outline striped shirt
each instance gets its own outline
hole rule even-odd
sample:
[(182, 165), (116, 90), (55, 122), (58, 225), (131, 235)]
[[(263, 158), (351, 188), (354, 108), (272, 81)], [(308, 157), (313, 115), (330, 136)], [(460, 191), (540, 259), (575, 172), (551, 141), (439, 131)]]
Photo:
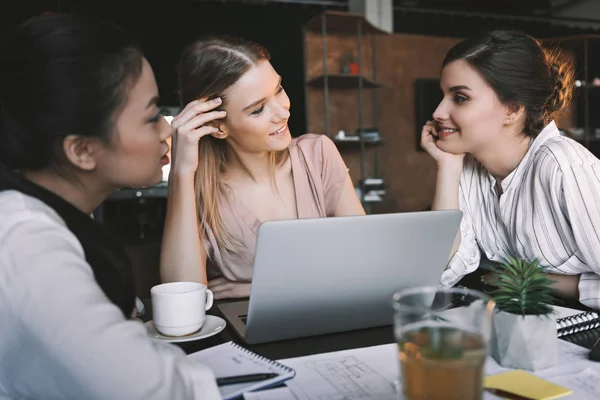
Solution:
[(501, 182), (502, 194), (498, 196), (495, 178), (477, 161), (470, 155), (466, 157), (459, 188), (459, 206), (464, 215), (461, 224), (461, 244), (442, 275), (441, 285), (445, 287), (454, 285), (465, 275), (477, 269), (483, 251), (489, 260), (500, 262), (512, 257), (539, 261), (551, 273), (567, 275), (581, 275), (579, 283), (580, 303), (600, 310), (600, 160), (577, 142), (561, 135), (555, 123), (551, 122), (532, 142), (528, 151), (518, 166)]

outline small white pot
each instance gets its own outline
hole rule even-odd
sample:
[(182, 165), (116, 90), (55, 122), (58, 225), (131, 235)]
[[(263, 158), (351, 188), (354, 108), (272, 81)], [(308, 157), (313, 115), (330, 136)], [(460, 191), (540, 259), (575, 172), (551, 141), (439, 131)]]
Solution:
[(492, 336), (490, 346), (491, 355), (502, 367), (535, 371), (544, 369), (554, 366), (557, 361), (557, 331), (556, 318), (554, 314), (542, 315), (543, 316), (531, 315), (523, 316), (504, 312), (495, 309), (492, 323)]

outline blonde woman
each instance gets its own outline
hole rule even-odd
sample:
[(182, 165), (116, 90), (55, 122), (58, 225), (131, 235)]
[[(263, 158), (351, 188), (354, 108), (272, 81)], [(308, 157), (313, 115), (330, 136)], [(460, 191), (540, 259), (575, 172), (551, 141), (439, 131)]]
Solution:
[(363, 215), (364, 211), (355, 191), (344, 162), (332, 141), (323, 135), (308, 134), (292, 139), (287, 123), (290, 115), (290, 101), (283, 88), (281, 78), (271, 66), (269, 52), (258, 44), (231, 37), (213, 37), (196, 41), (183, 52), (178, 69), (180, 98), (185, 109), (171, 122), (176, 131), (174, 148), (175, 155), (170, 174), (168, 204), (161, 259), (161, 276), (163, 281), (190, 281), (207, 282), (216, 298), (249, 297), (257, 230), (262, 222), (273, 220), (358, 215)]

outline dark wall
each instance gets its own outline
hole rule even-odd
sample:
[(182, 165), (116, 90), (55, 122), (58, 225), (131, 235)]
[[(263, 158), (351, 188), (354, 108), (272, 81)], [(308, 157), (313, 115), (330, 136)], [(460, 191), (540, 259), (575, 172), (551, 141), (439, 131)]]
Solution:
[[(208, 33), (237, 35), (259, 42), (270, 50), (274, 67), (283, 77), (284, 86), (293, 103), (290, 124), (291, 131), (295, 136), (306, 133), (303, 41), (301, 28), (309, 19), (326, 9), (322, 6), (278, 3), (260, 4), (248, 4), (232, 1), (213, 1), (175, 0), (159, 3), (137, 0), (122, 1), (110, 0), (0, 0), (0, 37), (27, 18), (45, 11), (73, 12), (101, 18), (121, 25), (140, 41), (150, 62), (154, 68), (161, 95), (161, 106), (177, 105), (175, 67), (179, 55), (185, 44), (197, 37)], [(552, 37), (583, 33), (580, 29), (561, 28), (544, 23), (527, 23), (494, 18), (454, 17), (426, 14), (408, 11), (395, 11), (394, 32), (453, 37), (464, 37), (485, 29), (503, 28), (520, 29), (538, 37)], [(485, 2), (475, 1), (480, 6)]]
[(427, 9), (440, 9), (458, 11), (510, 15), (533, 15), (537, 12), (547, 10), (551, 7), (552, 0), (457, 0), (393, 0), (393, 4), (397, 7), (416, 6)]
[(255, 5), (233, 2), (222, 2), (174, 1), (158, 3), (137, 0), (127, 1), (103, 0), (99, 1), (79, 0), (48, 1), (35, 0), (31, 1), (7, 1), (0, 5), (0, 32), (1, 36), (27, 18), (45, 11), (62, 11), (87, 15), (117, 23), (126, 29), (142, 44), (146, 56), (153, 67), (161, 95), (161, 106), (179, 105), (176, 93), (176, 80), (175, 67), (179, 56), (184, 46), (195, 38), (207, 34), (225, 34), (241, 36), (264, 45), (271, 53), (273, 66), (283, 78), (283, 84), (292, 102), (290, 129), (295, 136), (306, 133), (305, 114), (302, 25), (312, 17), (323, 11), (324, 7), (274, 3), (266, 5)]
[[(448, 15), (399, 9), (394, 12), (394, 32), (451, 37), (466, 37), (486, 30), (503, 29), (519, 30), (538, 38), (551, 38), (592, 33), (599, 33), (598, 31), (558, 25), (540, 21), (522, 20), (517, 18), (511, 19), (490, 14), (486, 18), (470, 16)], [(506, 9), (505, 15), (511, 15)], [(452, 7), (443, 7), (448, 10)]]

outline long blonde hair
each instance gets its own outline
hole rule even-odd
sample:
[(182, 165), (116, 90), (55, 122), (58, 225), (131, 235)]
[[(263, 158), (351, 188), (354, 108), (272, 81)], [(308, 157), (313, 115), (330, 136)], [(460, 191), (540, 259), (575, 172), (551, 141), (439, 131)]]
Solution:
[[(224, 91), (236, 82), (254, 65), (263, 60), (270, 60), (270, 55), (265, 48), (255, 43), (238, 38), (226, 36), (209, 36), (196, 41), (185, 49), (179, 61), (178, 72), (179, 95), (182, 107), (194, 100), (206, 97), (211, 98), (221, 96)], [(228, 253), (236, 250), (242, 243), (234, 236), (226, 225), (220, 213), (220, 199), (230, 200), (227, 186), (222, 181), (222, 177), (227, 167), (227, 141), (208, 135), (200, 139), (198, 148), (199, 164), (195, 177), (195, 189), (200, 229), (206, 231), (211, 230), (221, 253)], [(286, 158), (288, 154), (287, 149), (280, 152), (272, 152), (268, 154), (272, 182), (274, 182), (276, 169)]]

